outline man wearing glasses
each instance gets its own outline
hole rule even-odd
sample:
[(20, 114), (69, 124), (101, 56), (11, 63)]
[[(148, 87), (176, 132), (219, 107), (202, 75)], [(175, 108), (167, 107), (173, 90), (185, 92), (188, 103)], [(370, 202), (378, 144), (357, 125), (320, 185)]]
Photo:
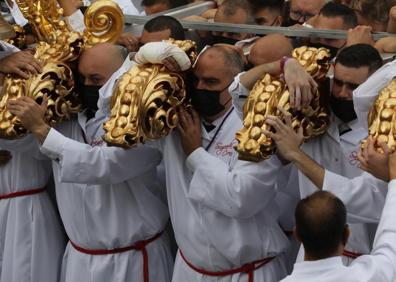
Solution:
[(283, 25), (286, 26), (291, 26), (297, 24), (302, 24), (312, 17), (318, 14), (321, 9), (325, 4), (327, 0), (290, 0), (290, 9), (288, 17), (284, 20)]

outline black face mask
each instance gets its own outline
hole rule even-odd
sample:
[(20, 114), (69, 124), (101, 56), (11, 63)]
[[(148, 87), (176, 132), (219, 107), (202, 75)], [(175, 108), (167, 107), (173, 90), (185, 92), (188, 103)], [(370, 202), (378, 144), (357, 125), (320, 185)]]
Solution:
[(95, 114), (98, 109), (97, 102), (98, 104), (99, 94), (99, 89), (103, 86), (85, 85), (82, 84), (77, 87), (77, 91), (79, 92), (82, 102), (83, 109), (86, 109), (87, 116), (88, 118), (92, 118)]
[(231, 38), (220, 36), (212, 36), (212, 45), (219, 44), (226, 44), (235, 45), (239, 40)]
[(345, 100), (337, 98), (332, 95), (331, 94), (330, 100), (330, 104), (332, 112), (341, 120), (345, 123), (347, 123), (356, 119), (357, 117), (356, 113), (354, 109), (353, 101), (351, 100)]
[(297, 20), (295, 20), (289, 17), (287, 19), (283, 20), (282, 25), (284, 27), (288, 27), (298, 24), (302, 24)]
[(335, 58), (339, 50), (339, 48), (331, 46), (325, 44), (317, 43), (309, 43), (309, 47), (320, 48), (325, 48), (329, 50), (330, 54), (330, 59), (331, 59)]
[(220, 95), (224, 90), (228, 88), (228, 86), (222, 90), (216, 90), (196, 89), (192, 89), (191, 95), (191, 102), (196, 111), (203, 117), (208, 117), (216, 115), (225, 109), (224, 105), (220, 104)]

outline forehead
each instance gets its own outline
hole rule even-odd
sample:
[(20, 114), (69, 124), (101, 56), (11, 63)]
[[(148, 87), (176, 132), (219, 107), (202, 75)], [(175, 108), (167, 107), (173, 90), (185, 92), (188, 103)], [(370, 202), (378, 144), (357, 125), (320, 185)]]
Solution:
[(291, 0), (291, 6), (290, 6), (292, 11), (299, 11), (312, 14), (318, 14), (320, 10), (325, 3), (325, 1), (323, 0)]
[(315, 28), (320, 29), (344, 29), (344, 25), (343, 20), (341, 17), (335, 17), (331, 18), (323, 16), (324, 15), (319, 15), (316, 19), (313, 24)]
[(171, 33), (170, 29), (164, 29), (166, 30), (150, 32), (144, 30), (141, 37), (140, 42), (144, 44), (150, 42), (156, 42), (164, 40), (168, 40), (171, 34)]
[(247, 15), (246, 11), (240, 8), (236, 8), (234, 14), (231, 16), (225, 16), (222, 9), (218, 9), (218, 11), (215, 16), (214, 21), (214, 22), (227, 23), (242, 24), (246, 23), (247, 19)]
[(80, 57), (78, 67), (79, 73), (85, 76), (96, 74), (102, 75), (106, 74), (108, 70), (110, 67), (110, 58), (109, 54), (103, 52), (101, 53), (95, 52), (91, 52), (87, 51), (90, 53), (85, 53)]
[(194, 68), (194, 75), (198, 77), (213, 78), (220, 78), (224, 77), (225, 71), (226, 71), (224, 58), (222, 53), (215, 50), (209, 50), (202, 54), (199, 58)]
[(342, 81), (356, 84), (360, 84), (364, 82), (368, 78), (369, 74), (369, 69), (367, 66), (356, 68), (351, 67), (347, 67), (339, 63), (336, 63), (334, 70), (334, 77), (337, 79), (342, 80)]

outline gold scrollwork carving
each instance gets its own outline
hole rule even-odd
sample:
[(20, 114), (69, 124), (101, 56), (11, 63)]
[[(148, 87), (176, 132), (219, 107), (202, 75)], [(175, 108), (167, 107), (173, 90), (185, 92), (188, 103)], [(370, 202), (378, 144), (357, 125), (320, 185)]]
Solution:
[[(249, 161), (258, 162), (268, 158), (276, 151), (276, 147), (272, 139), (263, 134), (263, 130), (273, 131), (272, 127), (265, 123), (265, 120), (268, 115), (273, 115), (282, 118), (282, 113), (277, 109), (279, 107), (292, 114), (292, 125), (295, 130), (302, 126), (305, 140), (309, 139), (324, 133), (329, 123), (327, 107), (323, 102), (318, 91), (314, 95), (312, 100), (309, 106), (304, 107), (299, 111), (292, 110), (289, 101), (290, 97), (287, 86), (282, 79), (266, 74), (262, 79), (256, 82), (244, 106), (244, 126), (240, 131), (236, 133), (236, 138), (238, 142), (237, 149), (240, 159)], [(318, 49), (304, 46), (293, 50), (293, 56), (315, 80), (319, 82), (324, 79), (329, 68), (329, 53), (327, 49), (321, 48)]]
[[(180, 106), (186, 102), (186, 88), (182, 74), (171, 72), (163, 65), (153, 64), (135, 65), (119, 79), (115, 89), (113, 93), (111, 107), (111, 117), (104, 125), (105, 134), (103, 138), (109, 145), (122, 147), (127, 149), (133, 147), (139, 143), (143, 143), (148, 140), (155, 140), (167, 136), (177, 125), (179, 120), (177, 111)], [(195, 44), (191, 41), (175, 41), (171, 40), (170, 42), (176, 45), (188, 54), (192, 61), (196, 59)]]

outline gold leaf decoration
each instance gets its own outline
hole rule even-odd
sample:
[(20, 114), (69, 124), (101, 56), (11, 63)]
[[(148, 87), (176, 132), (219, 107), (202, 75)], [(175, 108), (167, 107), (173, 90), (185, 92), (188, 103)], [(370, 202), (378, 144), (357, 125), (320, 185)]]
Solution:
[[(105, 134), (103, 138), (109, 145), (122, 147), (128, 149), (133, 147), (148, 140), (154, 140), (162, 138), (168, 135), (178, 124), (178, 109), (182, 104), (186, 103), (186, 88), (182, 74), (169, 71), (165, 66), (156, 64), (149, 64), (145, 65), (135, 65), (119, 79), (113, 93), (111, 107), (111, 117), (104, 125)], [(188, 54), (192, 61), (196, 59), (195, 44), (191, 41), (180, 41), (170, 40), (171, 43), (176, 45)]]
[[(369, 112), (368, 118), (369, 132), (369, 136), (373, 139), (375, 148), (378, 152), (383, 153), (383, 148), (379, 145), (384, 142), (390, 149), (393, 153), (396, 149), (396, 78), (393, 78), (385, 88), (381, 90)], [(361, 148), (364, 149), (367, 144), (367, 138), (361, 142)]]
[[(273, 131), (272, 127), (265, 123), (266, 117), (269, 115), (277, 116), (282, 119), (282, 113), (277, 109), (279, 107), (292, 114), (292, 126), (296, 130), (302, 125), (305, 141), (322, 134), (326, 131), (329, 122), (327, 108), (319, 92), (314, 93), (314, 96), (309, 106), (304, 107), (299, 111), (292, 110), (290, 106), (290, 96), (285, 82), (279, 78), (266, 74), (261, 80), (257, 81), (250, 93), (244, 107), (244, 115), (243, 128), (235, 134), (238, 142), (237, 149), (239, 155), (239, 159), (256, 162), (269, 158), (276, 151), (276, 147), (272, 139), (263, 134), (263, 130)], [(304, 46), (293, 50), (293, 56), (317, 82), (322, 81), (325, 77), (329, 68), (329, 53), (327, 49), (321, 48), (318, 49)]]

